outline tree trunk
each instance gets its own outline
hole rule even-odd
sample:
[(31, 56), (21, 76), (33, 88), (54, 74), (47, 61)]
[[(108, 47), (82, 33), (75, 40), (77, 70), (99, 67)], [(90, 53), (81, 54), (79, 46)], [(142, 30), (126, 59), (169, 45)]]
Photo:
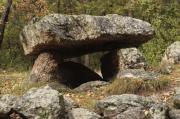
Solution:
[(58, 0), (57, 3), (57, 13), (60, 13), (60, 7), (61, 3), (60, 5), (60, 0)]
[(8, 23), (9, 12), (10, 14), (10, 9), (12, 4), (12, 0), (7, 0), (7, 3), (4, 11), (2, 15), (0, 26), (0, 47), (3, 41), (5, 28), (6, 26), (7, 21)]

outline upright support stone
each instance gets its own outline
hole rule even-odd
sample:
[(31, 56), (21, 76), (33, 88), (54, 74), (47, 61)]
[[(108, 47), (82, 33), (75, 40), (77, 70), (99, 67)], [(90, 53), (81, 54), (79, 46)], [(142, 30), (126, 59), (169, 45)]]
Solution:
[(109, 80), (116, 75), (119, 71), (119, 58), (118, 51), (112, 51), (102, 56), (101, 61), (101, 72), (104, 80), (108, 81)]
[(119, 78), (122, 72), (128, 69), (141, 69), (143, 70), (147, 68), (147, 64), (145, 60), (145, 59), (142, 54), (138, 49), (134, 48), (126, 48), (118, 51), (112, 51), (108, 53), (103, 56), (102, 55), (101, 62), (101, 72), (103, 76), (104, 80), (111, 80), (113, 78)]
[(64, 62), (60, 56), (56, 53), (52, 52), (43, 52), (45, 53), (41, 53), (37, 58), (31, 71), (29, 81), (32, 82), (43, 82), (56, 81), (69, 87), (70, 88), (75, 88), (80, 85), (87, 82), (92, 81), (101, 81), (102, 79), (100, 76), (90, 69), (83, 65), (78, 63), (68, 61)]
[(63, 60), (58, 56), (59, 55), (53, 52), (44, 52), (39, 55), (35, 61), (34, 65), (30, 74), (29, 80), (33, 82), (37, 82), (41, 81), (46, 82), (54, 80), (58, 80), (60, 79), (59, 72), (59, 66), (62, 61), (63, 63)]

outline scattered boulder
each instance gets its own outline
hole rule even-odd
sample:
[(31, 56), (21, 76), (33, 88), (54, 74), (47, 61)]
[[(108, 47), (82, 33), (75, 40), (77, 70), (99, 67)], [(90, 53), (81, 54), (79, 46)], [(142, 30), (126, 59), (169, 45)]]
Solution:
[(0, 98), (0, 115), (4, 115), (5, 116), (6, 115), (7, 117), (7, 115), (11, 110), (12, 109), (14, 108), (15, 104), (16, 103), (18, 98), (15, 96), (11, 96), (13, 95), (5, 94), (7, 95), (2, 95)]
[(177, 41), (175, 42), (168, 47), (167, 48), (162, 59), (162, 63), (166, 63), (179, 64), (180, 62), (180, 41)]
[(68, 119), (101, 119), (101, 116), (97, 114), (94, 112), (90, 112), (89, 110), (81, 108), (75, 108), (71, 110), (68, 114)]
[(131, 108), (131, 109), (136, 107), (149, 108), (150, 108), (153, 103), (154, 105), (154, 101), (150, 98), (145, 97), (132, 94), (123, 94), (121, 95), (114, 95), (104, 98), (106, 99), (100, 100), (101, 101), (97, 102), (96, 106), (96, 109), (98, 113), (99, 114), (103, 116), (103, 117), (112, 118), (116, 117), (117, 115), (121, 116), (123, 116), (118, 114), (120, 114)]
[(90, 81), (102, 81), (103, 79), (96, 73), (87, 67), (79, 63), (71, 62), (72, 61), (69, 61), (62, 63), (60, 68), (59, 70), (59, 74), (61, 77), (62, 78), (60, 82), (71, 88), (75, 88), (82, 84), (83, 84)]
[(75, 101), (70, 98), (66, 96), (63, 96), (64, 98), (65, 112), (69, 112), (73, 109), (75, 108), (79, 108), (79, 105), (78, 104), (74, 102)]
[(39, 118), (48, 119), (58, 119), (64, 115), (64, 102), (63, 95), (59, 94), (59, 92), (55, 90), (54, 90), (48, 86), (44, 86), (46, 87), (38, 88), (39, 89), (33, 88), (31, 89), (18, 100), (14, 108), (14, 110), (15, 110), (20, 113), (23, 114), (26, 118), (31, 119), (41, 119)]
[(169, 113), (170, 119), (180, 119), (180, 110), (178, 109), (173, 109), (169, 111)]
[(157, 100), (150, 97), (138, 96), (139, 95), (129, 94), (124, 94), (120, 95), (114, 95), (107, 97), (104, 99), (99, 101), (96, 105), (96, 109), (99, 114), (102, 115), (103, 118), (112, 119), (169, 119), (169, 108), (166, 104), (162, 103), (158, 103), (155, 101)]
[(119, 78), (132, 78), (136, 79), (151, 80), (158, 79), (160, 76), (160, 74), (152, 71), (145, 71), (141, 69), (129, 69), (125, 70), (121, 72), (116, 76)]
[(61, 54), (62, 57), (68, 58), (99, 51), (110, 50), (120, 48), (135, 47), (140, 45), (148, 41), (153, 37), (154, 33), (152, 26), (148, 23), (144, 21), (137, 19), (129, 17), (117, 15), (115, 14), (103, 16), (78, 15), (68, 15), (56, 14), (52, 14), (40, 19), (34, 19), (26, 26), (24, 28), (20, 36), (21, 41), (25, 54), (28, 55), (38, 54), (43, 51), (50, 50), (54, 50)]
[(92, 81), (85, 83), (81, 85), (74, 89), (74, 91), (80, 92), (85, 91), (95, 91), (99, 88), (103, 86), (105, 86), (109, 84), (108, 82), (102, 81)]
[(59, 94), (59, 92), (55, 90), (48, 86), (44, 86), (46, 87), (34, 88), (30, 89), (30, 90), (23, 95), (24, 96), (18, 97), (10, 95), (4, 95), (0, 97), (0, 116), (3, 119), (46, 119), (61, 119), (59, 118), (65, 116), (65, 109), (68, 107), (65, 107), (65, 102), (63, 96), (64, 95)]

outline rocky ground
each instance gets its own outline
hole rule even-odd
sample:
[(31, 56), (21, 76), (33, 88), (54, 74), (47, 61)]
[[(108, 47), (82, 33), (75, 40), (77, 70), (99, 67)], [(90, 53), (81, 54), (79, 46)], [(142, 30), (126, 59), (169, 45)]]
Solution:
[[(171, 111), (168, 112), (173, 115), (178, 117), (170, 118), (168, 119), (177, 119), (179, 118), (178, 114), (180, 110), (174, 110), (174, 99), (177, 104), (177, 108), (179, 108), (179, 93), (175, 94), (175, 90), (180, 86), (180, 65), (175, 65), (172, 73), (162, 76), (169, 80), (170, 80), (170, 84), (162, 90), (154, 91), (150, 91), (138, 92), (137, 95), (120, 95), (114, 97), (106, 91), (110, 84), (103, 82), (93, 82), (84, 84), (77, 88), (73, 90), (68, 90), (64, 87), (55, 83), (50, 84), (44, 89), (52, 90), (55, 94), (53, 99), (56, 99), (57, 92), (53, 90), (55, 89), (61, 92), (61, 97), (63, 96), (66, 101), (70, 102), (70, 107), (62, 107), (64, 108), (68, 108), (68, 117), (61, 118), (80, 119), (85, 119), (87, 115), (89, 115), (88, 119), (98, 119), (103, 118), (116, 119), (134, 119), (133, 113), (137, 114), (137, 119), (150, 119), (145, 116), (149, 115), (156, 119), (164, 119), (162, 113), (161, 118), (155, 113), (160, 113), (158, 112), (151, 113), (154, 107), (156, 111), (161, 108), (166, 112), (170, 107)], [(27, 105), (29, 105), (33, 102), (36, 102), (36, 93), (38, 95), (44, 93), (43, 85), (48, 85), (46, 84), (35, 84), (27, 86), (23, 86), (23, 82), (28, 73), (14, 73), (2, 70), (0, 76), (1, 80), (0, 87), (1, 95), (10, 94), (17, 95), (23, 97), (17, 99), (11, 96), (7, 95), (4, 97), (2, 96), (0, 102), (7, 99), (17, 100), (18, 104), (15, 104), (17, 108), (17, 105), (26, 106), (21, 108), (15, 109), (16, 111), (11, 114), (12, 119), (18, 119), (18, 115), (19, 111), (24, 114), (22, 108), (27, 109)], [(146, 106), (141, 102), (139, 98), (146, 99), (142, 96), (148, 97), (148, 100), (151, 99), (156, 102), (151, 104), (157, 103), (157, 106)], [(127, 102), (123, 102), (120, 104), (116, 105), (118, 100), (125, 100), (128, 99), (132, 102), (134, 101), (138, 104), (129, 104), (128, 109), (125, 108), (127, 105)], [(121, 113), (114, 111), (114, 108), (122, 108), (126, 110)], [(101, 106), (111, 103), (115, 103), (116, 106), (111, 107), (103, 107)], [(46, 95), (42, 96), (52, 97), (51, 96), (48, 91)], [(24, 101), (24, 99), (32, 99), (32, 102)], [(38, 89), (34, 89), (28, 90), (33, 87), (42, 87)], [(59, 117), (52, 113), (50, 114), (58, 117), (49, 117), (50, 119)], [(39, 100), (38, 102), (43, 105), (43, 101)], [(57, 109), (61, 110), (61, 106)], [(85, 115), (86, 114), (83, 118), (83, 111)], [(36, 116), (39, 114), (32, 114)], [(38, 90), (42, 90), (39, 93)], [(130, 99), (134, 96), (136, 96), (132, 99)], [(46, 97), (42, 98), (46, 100)], [(49, 102), (50, 106), (52, 102)], [(136, 106), (140, 104), (142, 106)], [(116, 102), (111, 102), (113, 100)], [(123, 106), (121, 105), (126, 105), (125, 107)], [(18, 114), (16, 112), (18, 109)], [(49, 116), (49, 111), (47, 112)], [(1, 102), (0, 106), (2, 106)], [(167, 108), (166, 110), (166, 106), (168, 106)], [(0, 108), (1, 110), (2, 112), (2, 108)], [(80, 117), (78, 117), (79, 115), (80, 113)], [(26, 97), (31, 96), (33, 97)], [(10, 108), (5, 108), (8, 109)]]

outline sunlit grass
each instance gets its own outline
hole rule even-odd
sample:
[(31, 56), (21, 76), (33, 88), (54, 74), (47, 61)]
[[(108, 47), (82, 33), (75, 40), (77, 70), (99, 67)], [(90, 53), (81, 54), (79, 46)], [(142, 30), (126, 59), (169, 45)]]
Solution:
[(43, 83), (33, 83), (31, 84), (25, 83), (25, 79), (26, 80), (28, 76), (28, 72), (17, 72), (13, 71), (15, 72), (7, 71), (1, 71), (0, 74), (0, 95), (7, 94), (19, 95), (23, 95), (26, 91), (33, 87), (39, 87), (43, 85), (45, 84)]
[(133, 79), (127, 78), (115, 79), (106, 89), (106, 93), (111, 94), (120, 94), (129, 93), (136, 94), (142, 92), (153, 92), (165, 89), (166, 88), (167, 88), (171, 81), (172, 80), (170, 80), (166, 78), (162, 77), (162, 78), (154, 80), (148, 80), (146, 81), (142, 79)]

